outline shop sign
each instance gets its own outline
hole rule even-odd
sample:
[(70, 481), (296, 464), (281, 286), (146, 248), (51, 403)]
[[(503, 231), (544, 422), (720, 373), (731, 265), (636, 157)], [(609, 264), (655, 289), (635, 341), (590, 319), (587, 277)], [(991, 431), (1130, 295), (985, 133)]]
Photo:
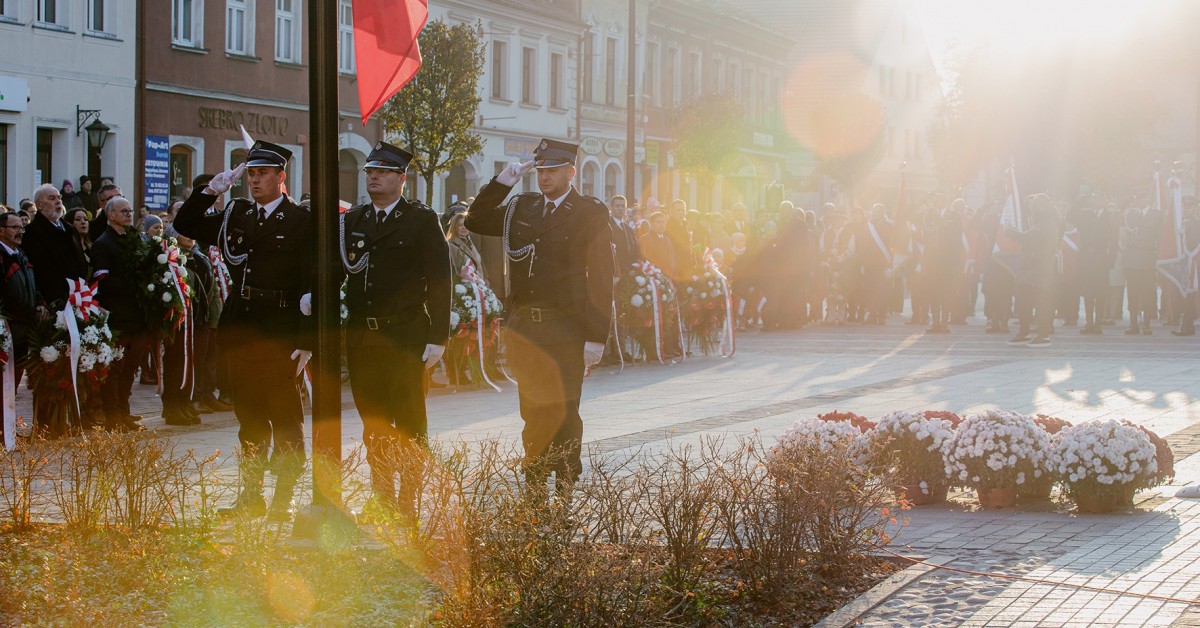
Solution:
[(170, 195), (169, 138), (164, 136), (147, 135), (145, 139), (145, 205), (151, 209), (158, 210), (164, 210), (168, 208)]
[(285, 116), (269, 115), (263, 115), (256, 112), (245, 112), (228, 109), (208, 107), (198, 107), (198, 124), (200, 128), (207, 128), (239, 132), (239, 126), (244, 126), (251, 136), (257, 137), (262, 135), (275, 136), (285, 135), (289, 126), (289, 121)]
[(597, 155), (603, 150), (603, 143), (600, 139), (593, 137), (587, 137), (582, 140), (580, 146), (581, 149), (584, 153), (592, 155)]
[(619, 157), (624, 154), (625, 146), (623, 141), (610, 139), (604, 142), (604, 146), (603, 149), (606, 154), (611, 157)]

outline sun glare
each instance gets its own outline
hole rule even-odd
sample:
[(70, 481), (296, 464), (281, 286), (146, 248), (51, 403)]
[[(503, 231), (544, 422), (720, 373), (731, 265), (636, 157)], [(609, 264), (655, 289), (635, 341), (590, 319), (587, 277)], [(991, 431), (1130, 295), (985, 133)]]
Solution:
[(1145, 2), (1126, 0), (918, 0), (917, 4), (927, 33), (933, 46), (943, 46), (987, 42), (996, 45), (1035, 50), (1054, 47), (1065, 42), (1088, 42), (1101, 45), (1115, 41), (1134, 31), (1148, 19), (1169, 20), (1170, 8), (1175, 2)]

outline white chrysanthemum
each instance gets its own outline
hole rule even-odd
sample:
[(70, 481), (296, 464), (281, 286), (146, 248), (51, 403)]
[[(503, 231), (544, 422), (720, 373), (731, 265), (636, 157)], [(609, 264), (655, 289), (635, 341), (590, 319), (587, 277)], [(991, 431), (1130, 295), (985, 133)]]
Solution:
[(630, 304), (635, 307), (642, 307), (645, 302), (643, 298), (639, 294), (634, 294), (630, 300)]
[(148, 291), (152, 292), (156, 289), (156, 285), (152, 283), (151, 284), (147, 284), (146, 289)]
[(636, 276), (635, 279), (635, 283), (639, 286), (645, 286), (647, 282), (644, 276)]
[(454, 287), (455, 292), (459, 295), (466, 295), (467, 289), (465, 285), (461, 283), (457, 283)]
[(55, 327), (61, 330), (67, 329), (67, 322), (64, 311), (59, 311), (56, 315)]
[(164, 264), (168, 263), (168, 255), (165, 253), (160, 253), (156, 258), (157, 263)]
[(450, 323), (451, 327), (457, 327), (460, 322), (460, 315), (454, 311), (450, 311)]
[(173, 299), (172, 298), (171, 294), (169, 293), (164, 292), (162, 295), (162, 300), (165, 302), (169, 302)]
[(52, 345), (42, 347), (39, 354), (44, 363), (52, 363), (58, 360), (61, 355), (60, 351)]

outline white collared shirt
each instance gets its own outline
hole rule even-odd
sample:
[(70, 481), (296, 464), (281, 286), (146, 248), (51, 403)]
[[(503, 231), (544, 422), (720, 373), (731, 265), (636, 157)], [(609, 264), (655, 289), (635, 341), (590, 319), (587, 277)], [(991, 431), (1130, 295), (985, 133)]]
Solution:
[(18, 250), (11, 247), (4, 242), (0, 241), (0, 246), (2, 246), (7, 253), (11, 256), (17, 255)]
[(285, 196), (281, 195), (274, 200), (264, 205), (255, 203), (257, 205), (265, 210), (266, 217), (269, 218), (282, 202)]
[(560, 207), (565, 199), (569, 194), (571, 190), (568, 188), (567, 192), (562, 195), (556, 199), (545, 199), (549, 202), (552, 202), (556, 211)]
[(372, 204), (375, 213), (376, 219), (380, 211), (389, 216), (399, 202), (399, 197), (397, 200), (385, 208), (382, 208), (376, 205)]

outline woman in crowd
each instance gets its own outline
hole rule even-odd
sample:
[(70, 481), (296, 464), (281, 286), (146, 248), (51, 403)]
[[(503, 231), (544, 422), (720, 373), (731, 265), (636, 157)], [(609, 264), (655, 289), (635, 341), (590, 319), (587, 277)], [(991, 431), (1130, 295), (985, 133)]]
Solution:
[(88, 275), (90, 276), (91, 265), (90, 260), (90, 251), (92, 247), (92, 242), (89, 235), (89, 221), (88, 212), (82, 208), (74, 208), (67, 211), (64, 216), (64, 224), (72, 236), (76, 258), (88, 269)]
[[(470, 262), (478, 279), (487, 283), (486, 274), (480, 253), (470, 236), (470, 232), (464, 225), (466, 213), (454, 213), (449, 221), (446, 235), (450, 257), (452, 277), (457, 278), (461, 277), (463, 268)], [(448, 382), (455, 385), (469, 382), (466, 360), (458, 359), (447, 359), (445, 363)], [(446, 356), (459, 355), (463, 349), (459, 344), (463, 341), (452, 336), (451, 345), (446, 352)], [(486, 366), (490, 369), (493, 356), (490, 356)]]

